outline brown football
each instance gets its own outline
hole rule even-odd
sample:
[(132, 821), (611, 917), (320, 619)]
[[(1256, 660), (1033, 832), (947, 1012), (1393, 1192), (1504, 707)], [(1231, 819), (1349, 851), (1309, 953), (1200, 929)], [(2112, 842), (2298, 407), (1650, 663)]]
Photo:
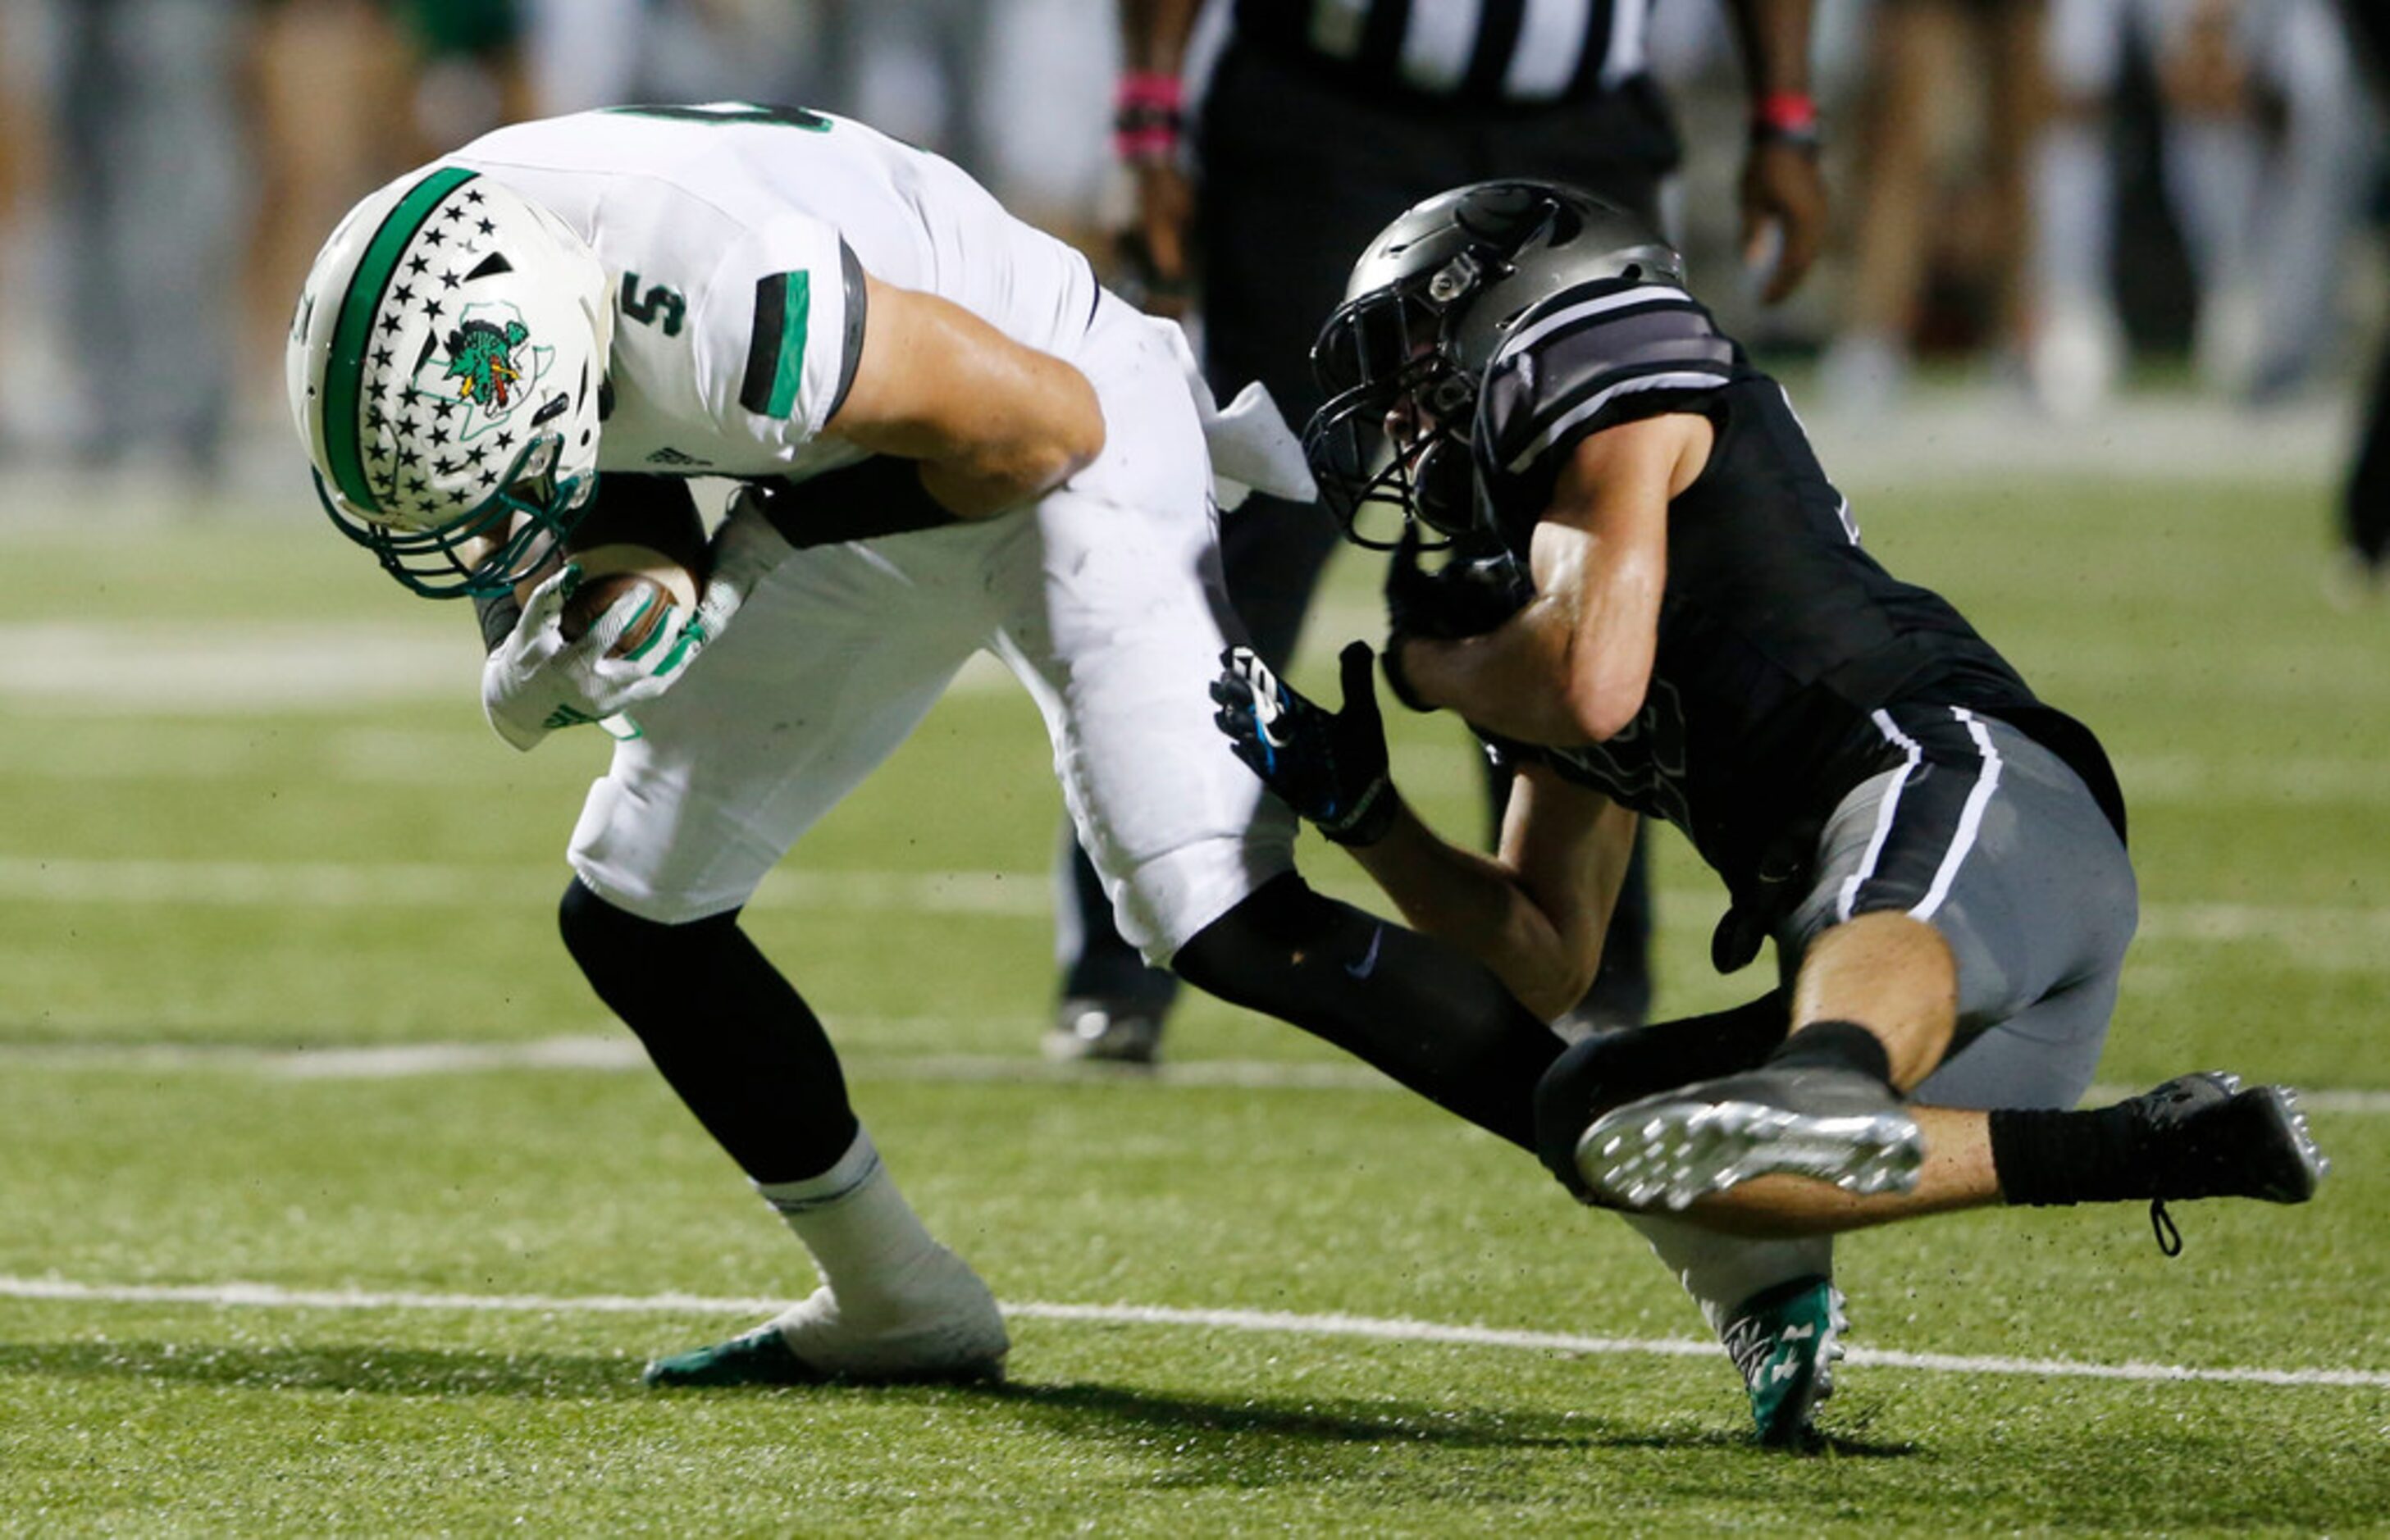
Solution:
[[(636, 492), (606, 499), (586, 518), (567, 544), (566, 556), (582, 569), (585, 577), (562, 610), (559, 623), (565, 639), (577, 640), (625, 593), (644, 587), (655, 590), (657, 598), (608, 650), (617, 658), (647, 647), (676, 604), (681, 621), (693, 614), (703, 579), (707, 536), (692, 503), (685, 496), (643, 496)], [(530, 592), (554, 570), (553, 558), (518, 587), (518, 601), (527, 601)]]
[[(669, 614), (677, 597), (673, 587), (640, 571), (588, 574), (566, 602), (559, 617), (559, 629), (567, 641), (577, 641), (626, 593), (644, 590), (652, 599), (646, 610), (639, 612), (608, 651), (617, 658), (636, 652), (648, 646)], [(693, 597), (681, 611), (684, 618), (691, 611)]]

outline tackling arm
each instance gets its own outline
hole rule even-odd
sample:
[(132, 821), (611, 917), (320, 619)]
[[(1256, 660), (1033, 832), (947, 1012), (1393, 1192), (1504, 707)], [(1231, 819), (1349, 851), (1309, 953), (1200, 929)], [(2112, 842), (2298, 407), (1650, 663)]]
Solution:
[(1715, 435), (1706, 417), (1672, 412), (1605, 429), (1577, 443), (1558, 479), (1551, 504), (1536, 529), (1530, 554), (1537, 595), (1517, 616), (1484, 635), (1451, 641), (1403, 637), (1396, 669), (1420, 703), (1455, 710), (1489, 730), (1527, 742), (1564, 746), (1604, 740), (1630, 724), (1641, 708), (1656, 649), (1659, 607), (1666, 577), (1667, 504), (1701, 473)]
[(1519, 1001), (1548, 1022), (1579, 1004), (1599, 968), (1602, 943), (1633, 843), (1637, 816), (1597, 793), (1570, 784), (1541, 766), (1523, 766), (1514, 782), (1498, 860), (1454, 846), (1436, 835), (1406, 808), (1398, 813), (1384, 840), (1351, 851), (1414, 929), (1458, 945), (1496, 974)]
[(991, 517), (1033, 500), (1062, 483), (1099, 455), (1106, 438), (1102, 412), (1092, 385), (1070, 364), (1016, 342), (960, 306), (932, 295), (884, 284), (865, 275), (868, 316), (852, 385), (828, 429), (867, 451), (919, 461), (921, 486), (943, 507), (963, 520)]
[(1389, 780), (1387, 750), (1371, 682), (1370, 648), (1356, 641), (1339, 659), (1345, 703), (1332, 713), (1286, 685), (1244, 648), (1228, 648), (1211, 694), (1221, 709), (1214, 719), (1236, 752), (1269, 787), (1330, 839), (1347, 847), (1418, 930), (1459, 947), (1490, 970), (1520, 1003), (1549, 1020), (1577, 1005), (1599, 965), (1600, 943), (1633, 842), (1635, 817), (1598, 794), (1561, 780), (1538, 765), (1521, 770), (1507, 817), (1502, 855), (1495, 860), (1445, 842), (1405, 807)]

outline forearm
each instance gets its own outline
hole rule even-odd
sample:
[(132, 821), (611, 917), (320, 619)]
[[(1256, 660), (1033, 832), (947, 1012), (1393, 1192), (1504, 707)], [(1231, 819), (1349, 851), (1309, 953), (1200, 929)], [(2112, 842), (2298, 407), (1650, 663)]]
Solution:
[(1347, 848), (1415, 929), (1458, 947), (1492, 971), (1522, 1004), (1548, 1021), (1577, 1005), (1599, 965), (1600, 932), (1597, 928), (1572, 934), (1534, 902), (1508, 867), (1488, 857), (1447, 843), (1405, 808), (1385, 838), (1368, 845)]
[(1181, 73), (1187, 44), (1201, 0), (1120, 0), (1118, 12), (1123, 45), (1123, 65), (1128, 71), (1175, 77)]
[(1755, 105), (1772, 96), (1807, 96), (1810, 91), (1809, 46), (1811, 35), (1812, 0), (1729, 0), (1749, 96)]
[(1574, 605), (1561, 593), (1539, 597), (1510, 622), (1484, 635), (1450, 640), (1406, 638), (1399, 665), (1416, 696), (1429, 706), (1454, 711), (1481, 727), (1524, 743), (1566, 747), (1601, 740), (1625, 725), (1638, 709), (1649, 673), (1649, 648), (1629, 637), (1612, 647), (1591, 648), (1586, 657)]
[(1564, 671), (1565, 639), (1538, 610), (1550, 608), (1540, 598), (1513, 622), (1485, 635), (1452, 640), (1403, 638), (1398, 664), (1414, 698), (1427, 707), (1453, 711), (1494, 733), (1525, 742), (1548, 745), (1582, 743), (1586, 736), (1574, 727), (1563, 693), (1551, 684)]

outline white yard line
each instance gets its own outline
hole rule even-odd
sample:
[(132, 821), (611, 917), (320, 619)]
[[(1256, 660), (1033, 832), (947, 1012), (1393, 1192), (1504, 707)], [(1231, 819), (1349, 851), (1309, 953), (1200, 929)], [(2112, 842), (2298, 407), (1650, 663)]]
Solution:
[[(627, 1033), (591, 1033), (513, 1043), (439, 1042), (285, 1050), (237, 1045), (69, 1042), (0, 1045), (0, 1064), (155, 1071), (178, 1068), (245, 1071), (296, 1080), (368, 1080), (527, 1070), (625, 1072), (649, 1070), (646, 1054)], [(1147, 1071), (1095, 1064), (1057, 1064), (1024, 1055), (843, 1053), (842, 1065), (852, 1078), (887, 1082), (983, 1084), (1116, 1084), (1273, 1090), (1400, 1091), (1395, 1082), (1361, 1064), (1190, 1059)], [(2390, 1090), (2298, 1087), (2301, 1106), (2313, 1112), (2372, 1116), (2390, 1114)], [(910, 1035), (950, 1035), (960, 1024), (943, 1018), (849, 1018), (834, 1024), (860, 1035), (898, 1032)], [(2097, 1106), (2137, 1094), (2147, 1086), (2099, 1084), (2087, 1092), (2086, 1104)], [(1037, 1022), (1023, 1017), (1019, 1024), (1026, 1041)]]
[[(0, 623), (0, 700), (51, 714), (89, 718), (161, 717), (174, 719), (276, 715), (311, 712), (348, 712), (402, 703), (452, 703), (472, 708), (482, 652), (469, 614), (446, 625), (227, 619)], [(978, 693), (1019, 687), (1000, 663), (982, 653), (967, 663), (949, 690)]]
[[(262, 862), (130, 858), (88, 858), (0, 854), (0, 901), (186, 905), (236, 907), (437, 907), (468, 903), (552, 901), (569, 876), (563, 865), (529, 866), (416, 863)], [(1044, 918), (1052, 912), (1049, 875), (985, 871), (909, 872), (881, 869), (813, 869), (785, 866), (767, 876), (751, 908), (904, 910), (921, 913)], [(2312, 943), (2321, 939), (2382, 944), (2382, 967), (2390, 968), (2390, 906), (2152, 901), (2142, 906), (2141, 937), (2146, 940), (2218, 942), (2269, 940)], [(1659, 902), (1676, 912), (1706, 915), (1720, 907), (1717, 894), (1693, 888), (1660, 892)]]
[[(477, 1295), (356, 1290), (298, 1290), (245, 1282), (207, 1285), (116, 1285), (0, 1277), (0, 1297), (64, 1303), (188, 1305), (226, 1308), (563, 1314), (768, 1315), (784, 1307), (781, 1300), (709, 1297), (676, 1293), (634, 1296)], [(1015, 1302), (1001, 1306), (1014, 1319), (1163, 1327), (1546, 1351), (1571, 1354), (1709, 1357), (1720, 1351), (1714, 1343), (1690, 1340), (1594, 1337), (1333, 1314)], [(2390, 1370), (2183, 1366), (2139, 1362), (2103, 1364), (2058, 1359), (1925, 1354), (1853, 1347), (1847, 1363), (1934, 1373), (2149, 1381), (2180, 1381), (2390, 1389)]]
[[(396, 863), (265, 862), (58, 858), (0, 855), (0, 899), (57, 903), (189, 905), (212, 907), (418, 908), (495, 903), (553, 903), (571, 874), (566, 866), (497, 866)], [(769, 875), (750, 907), (1029, 916), (1051, 913), (1050, 879), (1044, 874), (1010, 878), (996, 872), (910, 873), (880, 870), (837, 871), (783, 868)]]

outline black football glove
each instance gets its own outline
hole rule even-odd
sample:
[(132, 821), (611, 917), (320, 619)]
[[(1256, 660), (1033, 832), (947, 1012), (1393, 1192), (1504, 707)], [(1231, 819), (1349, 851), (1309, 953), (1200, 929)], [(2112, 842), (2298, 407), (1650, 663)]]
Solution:
[(1518, 560), (1504, 549), (1470, 557), (1458, 545), (1441, 568), (1432, 573), (1420, 565), (1420, 548), (1415, 529), (1407, 527), (1390, 558), (1384, 588), (1390, 631), (1398, 635), (1447, 640), (1479, 635), (1498, 629), (1534, 597), (1533, 581)]
[(1278, 795), (1331, 841), (1350, 846), (1372, 844), (1385, 836), (1401, 804), (1389, 778), (1387, 744), (1371, 679), (1372, 650), (1368, 643), (1351, 643), (1339, 657), (1344, 708), (1331, 714), (1283, 683), (1246, 647), (1233, 647), (1222, 652), (1223, 673), (1210, 689), (1220, 708), (1214, 718), (1235, 752)]

